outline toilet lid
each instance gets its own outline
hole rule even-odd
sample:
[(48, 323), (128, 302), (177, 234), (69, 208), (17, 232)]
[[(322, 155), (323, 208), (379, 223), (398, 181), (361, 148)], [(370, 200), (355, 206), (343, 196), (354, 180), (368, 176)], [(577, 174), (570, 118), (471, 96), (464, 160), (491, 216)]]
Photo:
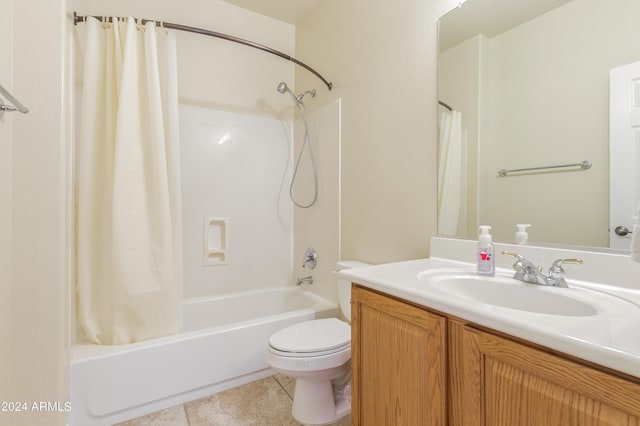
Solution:
[(280, 351), (300, 353), (308, 353), (328, 351), (348, 346), (350, 345), (351, 335), (351, 330), (349, 325), (335, 318), (308, 321), (296, 324), (285, 328), (272, 335), (269, 342), (270, 346)]

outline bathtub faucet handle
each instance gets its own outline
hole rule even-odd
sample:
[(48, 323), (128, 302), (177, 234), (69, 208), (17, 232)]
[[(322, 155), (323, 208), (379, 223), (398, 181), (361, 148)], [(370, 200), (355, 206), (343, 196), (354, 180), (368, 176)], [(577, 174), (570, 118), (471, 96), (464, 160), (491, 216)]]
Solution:
[(317, 254), (314, 249), (313, 247), (309, 247), (306, 251), (304, 256), (304, 260), (302, 266), (303, 268), (307, 268), (312, 270), (316, 267), (317, 263)]

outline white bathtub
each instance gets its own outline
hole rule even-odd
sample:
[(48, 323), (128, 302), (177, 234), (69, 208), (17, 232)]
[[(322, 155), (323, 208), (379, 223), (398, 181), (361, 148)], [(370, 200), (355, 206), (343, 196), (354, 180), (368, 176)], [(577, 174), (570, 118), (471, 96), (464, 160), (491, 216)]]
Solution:
[(296, 288), (283, 287), (236, 293), (228, 295), (184, 300), (184, 333), (133, 344), (110, 346), (83, 344), (74, 347), (69, 369), (71, 410), (70, 426), (109, 425), (206, 396), (274, 374), (264, 360), (269, 337), (276, 331), (291, 324), (316, 318), (336, 317), (338, 313), (336, 305), (307, 291)]

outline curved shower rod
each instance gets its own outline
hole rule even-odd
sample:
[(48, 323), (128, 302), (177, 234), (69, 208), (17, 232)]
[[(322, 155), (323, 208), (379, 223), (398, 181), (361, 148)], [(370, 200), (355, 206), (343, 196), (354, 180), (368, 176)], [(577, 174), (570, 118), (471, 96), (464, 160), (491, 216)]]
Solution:
[(439, 100), (438, 103), (449, 111), (453, 111), (452, 107), (446, 103), (442, 101)]
[[(149, 22), (155, 22), (155, 25), (167, 29), (172, 29), (200, 34), (222, 39), (258, 49), (280, 57), (304, 68), (312, 73), (321, 80), (327, 86), (328, 90), (332, 90), (332, 83), (328, 81), (319, 73), (311, 67), (289, 55), (264, 45), (234, 36), (205, 29), (167, 22), (150, 20), (151, 19), (135, 19), (142, 24)], [(74, 26), (81, 22), (85, 22), (87, 17), (92, 17), (102, 22), (105, 19), (110, 22), (113, 18), (109, 17), (86, 15), (82, 16), (74, 12)], [(116, 19), (121, 20), (127, 19), (122, 17), (116, 17)]]

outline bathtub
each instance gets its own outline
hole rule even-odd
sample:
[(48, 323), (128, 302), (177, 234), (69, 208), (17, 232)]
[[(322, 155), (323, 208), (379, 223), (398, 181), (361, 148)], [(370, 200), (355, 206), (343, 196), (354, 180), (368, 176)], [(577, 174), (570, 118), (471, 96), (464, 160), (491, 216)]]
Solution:
[(338, 310), (336, 305), (310, 292), (298, 288), (280, 287), (231, 294), (222, 296), (188, 299), (184, 303), (184, 331), (177, 335), (159, 338), (139, 343), (111, 346), (81, 344), (74, 346), (69, 369), (71, 410), (69, 422), (70, 426), (110, 425), (206, 396), (275, 374), (264, 361), (269, 338), (274, 332), (294, 323), (317, 318), (337, 317)]

